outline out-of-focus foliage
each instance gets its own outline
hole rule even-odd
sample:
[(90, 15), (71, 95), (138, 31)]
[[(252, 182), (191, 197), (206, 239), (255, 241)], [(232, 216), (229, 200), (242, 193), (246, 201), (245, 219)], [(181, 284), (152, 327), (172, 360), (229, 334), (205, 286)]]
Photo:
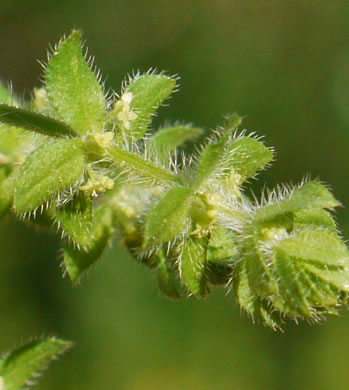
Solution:
[[(349, 62), (348, 57), (349, 7), (346, 1), (298, 1), (274, 0), (269, 2), (249, 1), (147, 1), (24, 1), (19, 2), (5, 1), (0, 3), (0, 78), (12, 81), (16, 92), (38, 85), (39, 65), (35, 65), (35, 58), (45, 59), (44, 47), (75, 26), (82, 28), (104, 74), (108, 76), (106, 86), (118, 86), (123, 76), (130, 68), (146, 70), (153, 66), (181, 75), (181, 92), (175, 95), (165, 115), (171, 118), (189, 120), (204, 129), (219, 122), (219, 113), (235, 111), (247, 114), (246, 127), (260, 130), (275, 147), (279, 156), (272, 170), (264, 175), (270, 185), (280, 181), (299, 181), (306, 167), (313, 177), (319, 176), (334, 188), (336, 197), (345, 205), (349, 204), (347, 178), (349, 135)], [(0, 350), (9, 349), (18, 338), (50, 332), (75, 340), (79, 346), (50, 371), (42, 383), (42, 388), (59, 389), (81, 389), (81, 377), (85, 378), (84, 389), (125, 389), (220, 389), (239, 388), (259, 390), (274, 388), (293, 389), (345, 389), (349, 380), (347, 365), (349, 357), (348, 317), (330, 320), (324, 327), (290, 326), (285, 335), (278, 335), (260, 327), (253, 327), (248, 320), (242, 320), (233, 303), (218, 293), (203, 302), (169, 303), (159, 298), (150, 274), (130, 261), (120, 249), (114, 247), (80, 288), (72, 289), (67, 281), (62, 281), (55, 262), (56, 243), (53, 237), (30, 233), (26, 228), (9, 221), (1, 223), (2, 265), (0, 283), (2, 316)], [(345, 237), (349, 237), (349, 213), (343, 209), (340, 218)]]

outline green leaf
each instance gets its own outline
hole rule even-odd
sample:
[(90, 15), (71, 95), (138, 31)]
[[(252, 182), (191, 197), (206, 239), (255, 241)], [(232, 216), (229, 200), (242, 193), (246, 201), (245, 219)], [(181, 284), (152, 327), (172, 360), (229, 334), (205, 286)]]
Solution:
[(57, 356), (63, 353), (71, 347), (73, 344), (67, 341), (50, 337), (29, 342), (11, 352), (1, 363), (0, 368), (0, 381), (2, 378), (3, 386), (1, 389), (8, 390), (22, 390), (25, 385), (29, 385), (38, 375), (41, 371), (45, 369), (51, 360), (56, 359)]
[(113, 234), (114, 234), (112, 210), (106, 204), (98, 208), (93, 215), (91, 231), (90, 232), (90, 240), (87, 251), (75, 249), (71, 247), (66, 247), (64, 250), (64, 262), (66, 270), (67, 271), (72, 282), (74, 283), (78, 282), (81, 275), (86, 270), (101, 257), (102, 254), (108, 245)]
[(80, 192), (74, 195), (73, 199), (69, 202), (61, 207), (54, 207), (52, 214), (58, 224), (63, 231), (73, 243), (85, 249), (89, 247), (91, 243), (92, 208), (92, 203), (91, 198), (85, 196)]
[(211, 143), (207, 144), (203, 150), (200, 155), (197, 172), (197, 179), (195, 185), (198, 189), (204, 182), (209, 180), (212, 175), (217, 174), (221, 175), (222, 167), (223, 169), (227, 161), (224, 161), (226, 154), (227, 148), (229, 148), (230, 138), (232, 132), (235, 131), (238, 126), (241, 122), (242, 118), (236, 115), (234, 115), (228, 123), (229, 125), (223, 129), (220, 130), (219, 138), (215, 140)]
[(3, 180), (0, 184), (0, 220), (10, 209), (12, 204), (14, 191), (14, 181), (12, 177), (8, 177)]
[(173, 269), (173, 265), (169, 265), (169, 260), (165, 256), (161, 248), (157, 256), (159, 262), (156, 271), (157, 278), (158, 284), (161, 294), (169, 298), (174, 299), (183, 299), (186, 295), (184, 289), (179, 279), (177, 274), (177, 270)]
[(175, 187), (168, 191), (162, 199), (157, 203), (148, 216), (145, 226), (145, 246), (158, 245), (173, 240), (176, 236), (182, 232), (185, 227), (192, 198), (192, 191), (190, 188), (182, 187)]
[(55, 109), (57, 113), (57, 117), (67, 123), (78, 133), (82, 135), (92, 132), (101, 131), (103, 127), (103, 120), (105, 113), (106, 105), (103, 90), (94, 73), (86, 62), (82, 53), (80, 31), (73, 31), (69, 37), (62, 41), (54, 52), (47, 66), (45, 75), (48, 97), (51, 104)]
[(266, 165), (272, 161), (273, 157), (273, 152), (261, 142), (254, 138), (246, 136), (240, 136), (232, 140), (232, 141), (227, 148), (224, 158), (224, 168), (228, 171), (232, 170), (238, 180), (239, 185), (255, 175), (259, 171), (263, 169)]
[(181, 277), (188, 289), (194, 296), (203, 297), (207, 295), (208, 291), (208, 286), (206, 273), (207, 261), (207, 255), (208, 237), (202, 237), (198, 238), (194, 237), (187, 237), (184, 242), (180, 262), (180, 271)]
[(274, 219), (284, 214), (297, 211), (303, 209), (330, 209), (339, 206), (339, 203), (324, 185), (316, 181), (310, 181), (292, 191), (289, 195), (284, 196), (284, 199), (262, 207), (255, 213), (255, 221), (261, 222)]
[(262, 321), (265, 325), (275, 329), (281, 329), (282, 322), (279, 314), (269, 306), (267, 301), (263, 300), (255, 293), (251, 287), (245, 261), (239, 263), (234, 284), (234, 288), (237, 301), (241, 308), (251, 317), (253, 321)]
[[(118, 116), (120, 112), (129, 113), (130, 111), (136, 114), (135, 119), (129, 121), (129, 127), (127, 121), (123, 121), (124, 125), (132, 137), (137, 140), (143, 137), (147, 130), (151, 121), (151, 118), (159, 107), (171, 94), (174, 90), (176, 85), (175, 79), (162, 74), (144, 74), (146, 75), (137, 76), (131, 80), (127, 87), (124, 91), (122, 96), (127, 96), (128, 100), (119, 107), (118, 102), (116, 104), (115, 108), (119, 111)], [(131, 110), (128, 110), (127, 104), (130, 99), (129, 108)], [(130, 116), (126, 114), (126, 118)], [(121, 96), (121, 103), (123, 99)]]
[(135, 154), (129, 152), (115, 145), (108, 147), (108, 152), (110, 156), (118, 167), (126, 170), (130, 169), (139, 176), (146, 178), (161, 184), (165, 183), (166, 184), (181, 183), (180, 177), (175, 175), (164, 169), (154, 165)]
[(170, 153), (174, 153), (176, 149), (187, 141), (191, 140), (197, 137), (202, 133), (202, 129), (198, 128), (194, 128), (188, 125), (179, 125), (177, 126), (169, 127), (161, 129), (152, 136), (149, 141), (149, 146), (152, 151), (156, 154), (158, 158), (162, 159)]
[(208, 263), (207, 270), (207, 276), (211, 284), (217, 285), (226, 284), (231, 279), (234, 266), (239, 256), (238, 245), (233, 233), (229, 230), (219, 227), (217, 227), (211, 233), (207, 253), (207, 259)]
[(51, 201), (54, 196), (61, 192), (69, 189), (81, 180), (85, 167), (85, 154), (80, 140), (74, 140), (57, 140), (41, 146), (30, 154), (18, 172), (15, 188), (14, 201), (14, 205), (17, 212), (24, 213), (34, 210), (45, 203)]
[(28, 130), (53, 137), (75, 136), (77, 133), (69, 126), (64, 123), (49, 117), (23, 109), (9, 106), (4, 104), (0, 104), (0, 123), (6, 124), (12, 126), (19, 128)]
[(336, 223), (329, 212), (325, 210), (321, 209), (303, 209), (297, 211), (293, 213), (293, 230), (302, 230), (312, 228), (312, 229), (317, 228), (326, 229), (336, 234), (337, 230)]

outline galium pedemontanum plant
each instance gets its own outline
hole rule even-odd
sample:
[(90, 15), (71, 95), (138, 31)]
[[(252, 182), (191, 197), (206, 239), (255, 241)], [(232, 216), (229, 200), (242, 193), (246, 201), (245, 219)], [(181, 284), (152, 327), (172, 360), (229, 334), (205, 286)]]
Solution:
[(263, 195), (260, 201), (248, 197), (244, 190), (245, 183), (273, 160), (273, 151), (254, 136), (239, 130), (242, 118), (235, 114), (231, 115), (200, 144), (192, 154), (183, 152), (182, 145), (197, 138), (202, 131), (190, 125), (177, 124), (154, 131), (151, 127), (151, 120), (157, 109), (176, 89), (176, 78), (160, 73), (137, 74), (125, 81), (120, 95), (113, 93), (106, 94), (98, 76), (84, 56), (79, 31), (74, 31), (54, 48), (45, 67), (43, 87), (34, 90), (32, 101), (23, 105), (3, 86), (0, 91), (0, 136), (1, 214), (12, 211), (20, 217), (48, 227), (55, 225), (62, 235), (64, 251), (64, 267), (73, 283), (78, 282), (80, 277), (100, 256), (118, 230), (122, 242), (136, 259), (156, 271), (161, 294), (172, 298), (205, 297), (214, 286), (222, 286), (233, 291), (239, 305), (254, 321), (258, 320), (275, 329), (280, 329), (285, 318), (319, 321), (329, 314), (335, 314), (346, 301), (349, 291), (349, 253), (339, 234), (331, 212), (339, 203), (322, 182), (306, 180), (297, 186), (281, 186)]

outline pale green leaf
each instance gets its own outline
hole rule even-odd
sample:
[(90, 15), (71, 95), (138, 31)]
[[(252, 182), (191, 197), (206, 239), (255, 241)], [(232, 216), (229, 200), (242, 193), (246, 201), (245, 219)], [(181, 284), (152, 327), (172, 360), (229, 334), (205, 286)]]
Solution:
[(306, 228), (319, 228), (326, 229), (336, 234), (337, 230), (336, 223), (331, 215), (328, 211), (321, 209), (315, 208), (317, 209), (305, 209), (299, 210), (293, 213), (293, 222), (294, 230), (302, 230)]
[(90, 232), (90, 238), (87, 250), (78, 250), (77, 248), (67, 247), (64, 250), (64, 264), (71, 280), (74, 283), (78, 282), (81, 275), (86, 270), (101, 257), (102, 254), (108, 245), (114, 232), (112, 211), (106, 204), (98, 208), (94, 213), (92, 220), (92, 226)]
[(58, 193), (69, 189), (75, 184), (81, 180), (85, 167), (85, 154), (80, 140), (58, 140), (41, 146), (30, 154), (18, 172), (15, 188), (14, 201), (14, 205), (17, 212), (24, 213), (34, 210), (43, 204), (52, 200)]
[(73, 136), (77, 134), (71, 127), (64, 123), (43, 115), (20, 108), (9, 106), (4, 104), (0, 104), (0, 123), (19, 128), (28, 130), (53, 137)]
[(189, 210), (191, 204), (192, 192), (191, 188), (181, 187), (175, 187), (168, 191), (161, 200), (157, 203), (148, 216), (145, 226), (145, 245), (158, 245), (173, 240), (176, 236), (182, 232), (185, 226)]
[(124, 90), (123, 95), (130, 96), (131, 97), (130, 108), (131, 111), (136, 114), (136, 118), (129, 122), (129, 126), (124, 122), (126, 129), (135, 140), (141, 139), (146, 132), (150, 124), (152, 117), (161, 104), (171, 95), (175, 88), (176, 82), (174, 78), (161, 74), (146, 74), (144, 75), (138, 76), (131, 80), (126, 89)]
[(78, 133), (83, 135), (89, 132), (101, 131), (103, 126), (103, 119), (105, 114), (106, 106), (103, 90), (94, 73), (90, 68), (85, 59), (82, 52), (80, 32), (74, 30), (69, 37), (62, 41), (54, 52), (47, 66), (45, 76), (47, 90), (49, 101), (56, 111), (57, 117), (67, 123)]
[(1, 362), (0, 369), (0, 380), (2, 379), (4, 390), (19, 390), (34, 380), (39, 373), (45, 369), (51, 361), (71, 347), (73, 344), (67, 341), (50, 337), (32, 341), (27, 343), (8, 354), (5, 359)]

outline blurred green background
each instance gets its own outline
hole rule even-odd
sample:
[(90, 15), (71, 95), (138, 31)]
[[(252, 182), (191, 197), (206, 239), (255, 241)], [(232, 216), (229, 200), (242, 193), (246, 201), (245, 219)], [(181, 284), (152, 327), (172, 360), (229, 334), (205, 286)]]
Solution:
[[(180, 89), (156, 121), (180, 119), (208, 129), (221, 122), (222, 114), (235, 111), (247, 116), (244, 123), (247, 129), (265, 136), (266, 144), (275, 146), (278, 157), (272, 168), (260, 176), (261, 184), (252, 184), (257, 192), (265, 181), (270, 188), (278, 182), (299, 182), (305, 174), (321, 178), (333, 188), (336, 196), (346, 207), (337, 213), (344, 237), (349, 238), (349, 172), (349, 4), (347, 0), (270, 0), (266, 2), (255, 0), (130, 0), (126, 1), (88, 0), (0, 0), (0, 79), (12, 82), (15, 91), (22, 96), (29, 96), (31, 89), (40, 84), (41, 68), (36, 59), (45, 60), (47, 47), (75, 27), (83, 29), (89, 48), (106, 79), (106, 85), (117, 90), (126, 73), (139, 69), (145, 71), (151, 67), (181, 76)], [(117, 245), (107, 252), (80, 287), (73, 287), (61, 276), (57, 239), (9, 219), (0, 223), (1, 258), (0, 281), (0, 350), (4, 351), (33, 335), (56, 334), (75, 341), (76, 347), (58, 363), (54, 363), (41, 382), (39, 389), (62, 390), (90, 389), (151, 390), (306, 389), (310, 390), (349, 389), (349, 312), (318, 326), (288, 324), (283, 335), (254, 324), (238, 312), (233, 297), (217, 289), (206, 301), (169, 302), (159, 297), (153, 276), (146, 268), (137, 264)]]

